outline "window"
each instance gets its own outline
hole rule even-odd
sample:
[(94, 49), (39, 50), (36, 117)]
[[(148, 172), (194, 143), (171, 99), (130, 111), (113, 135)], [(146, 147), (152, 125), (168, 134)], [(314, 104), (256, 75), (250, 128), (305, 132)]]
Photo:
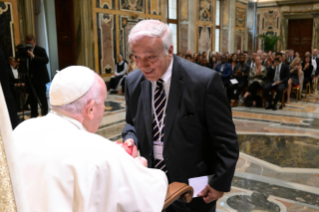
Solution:
[(178, 34), (179, 36), (178, 29), (178, 5), (179, 1), (177, 0), (167, 0), (168, 10), (168, 16), (167, 23), (172, 30), (173, 38), (174, 54), (177, 54), (178, 52)]
[(219, 52), (220, 47), (219, 43), (220, 39), (220, 0), (216, 0), (216, 5), (215, 9), (216, 7), (215, 15), (216, 13), (215, 20), (215, 51), (218, 52)]

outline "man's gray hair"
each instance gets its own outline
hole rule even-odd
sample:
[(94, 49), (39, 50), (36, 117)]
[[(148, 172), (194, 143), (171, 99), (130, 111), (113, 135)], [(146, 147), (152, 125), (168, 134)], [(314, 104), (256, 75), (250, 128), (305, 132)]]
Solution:
[(83, 109), (91, 100), (95, 100), (96, 104), (99, 104), (101, 100), (100, 101), (100, 96), (102, 91), (102, 87), (99, 81), (100, 76), (95, 73), (94, 74), (94, 81), (90, 89), (81, 97), (75, 101), (71, 103), (64, 105), (60, 106), (56, 106), (50, 105), (51, 109), (58, 112), (65, 112), (70, 113), (76, 116), (80, 116)]
[(141, 21), (133, 27), (129, 34), (128, 39), (129, 44), (135, 43), (135, 42), (143, 37), (152, 37), (156, 38), (158, 37), (162, 39), (162, 42), (165, 53), (168, 54), (168, 51), (171, 45), (173, 45), (172, 31), (170, 27), (166, 24), (160, 21), (156, 20), (145, 20)]

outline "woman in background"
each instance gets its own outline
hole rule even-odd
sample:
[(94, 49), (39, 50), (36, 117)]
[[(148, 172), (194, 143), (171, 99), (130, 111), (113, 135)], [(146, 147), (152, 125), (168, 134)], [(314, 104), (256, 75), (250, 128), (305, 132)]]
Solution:
[(253, 107), (256, 107), (257, 93), (258, 89), (262, 89), (267, 79), (267, 68), (260, 63), (262, 62), (260, 56), (257, 56), (255, 60), (255, 62), (256, 66), (251, 68), (249, 73), (248, 82), (247, 92), (245, 93), (243, 101), (250, 95), (251, 95), (251, 99), (252, 101)]
[(312, 84), (311, 75), (313, 71), (313, 67), (311, 58), (308, 54), (304, 59), (302, 65), (302, 70), (304, 74), (304, 85), (307, 85), (307, 83), (310, 83), (310, 87)]
[(215, 69), (217, 65), (217, 58), (214, 54), (210, 59), (210, 64), (212, 69)]
[(287, 96), (287, 103), (290, 103), (290, 96), (291, 90), (293, 85), (299, 85), (300, 83), (300, 78), (303, 73), (302, 72), (301, 59), (298, 57), (297, 56), (291, 63), (289, 67), (290, 69), (290, 77), (288, 81)]
[(129, 68), (127, 73), (129, 73), (137, 69), (136, 62), (135, 64), (135, 59), (133, 54), (130, 54), (129, 59), (130, 57)]
[(230, 58), (229, 63), (231, 64), (232, 70), (234, 73), (234, 68), (237, 63), (237, 53), (236, 55), (235, 53), (231, 55)]

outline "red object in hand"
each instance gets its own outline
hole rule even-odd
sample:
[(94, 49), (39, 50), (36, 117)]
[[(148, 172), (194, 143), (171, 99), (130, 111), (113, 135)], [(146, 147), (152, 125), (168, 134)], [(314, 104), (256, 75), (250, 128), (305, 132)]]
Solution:
[(130, 147), (129, 147), (124, 143), (120, 142), (116, 144), (121, 145), (121, 147), (123, 147), (126, 152), (130, 155), (132, 156), (133, 152), (133, 145)]

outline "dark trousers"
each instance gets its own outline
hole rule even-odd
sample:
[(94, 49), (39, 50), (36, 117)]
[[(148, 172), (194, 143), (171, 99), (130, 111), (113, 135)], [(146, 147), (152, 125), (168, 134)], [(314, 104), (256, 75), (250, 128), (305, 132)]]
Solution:
[[(34, 84), (34, 88), (37, 95), (40, 101), (41, 105), (41, 115), (44, 116), (48, 113), (48, 104), (46, 94), (46, 85), (41, 85), (35, 86)], [(31, 117), (36, 117), (39, 115), (38, 112), (38, 101), (35, 96), (34, 93), (30, 87), (29, 92), (29, 98), (31, 110)]]
[(166, 212), (215, 212), (216, 210), (216, 201), (207, 204), (203, 201), (202, 197), (199, 197), (192, 199), (193, 200), (189, 203), (184, 203), (176, 201), (170, 206), (166, 209)]
[(281, 99), (283, 92), (286, 88), (287, 87), (283, 84), (282, 83), (276, 86), (272, 86), (272, 84), (275, 82), (268, 82), (264, 87), (263, 92), (264, 90), (264, 96), (266, 99), (269, 105), (272, 105), (272, 97), (270, 93), (271, 90), (274, 89), (276, 90), (276, 94), (273, 105), (276, 105), (279, 100)]
[[(227, 96), (229, 100), (229, 101), (234, 100), (238, 100), (239, 96), (242, 92), (242, 90), (246, 87), (248, 83), (247, 80), (241, 80), (236, 84), (230, 84), (227, 89)], [(237, 90), (235, 94), (234, 91), (236, 90)]]
[(250, 94), (251, 95), (251, 99), (252, 101), (256, 101), (257, 97), (257, 93), (258, 89), (261, 89), (262, 88), (260, 84), (258, 83), (260, 82), (254, 81), (253, 83), (248, 86), (247, 90)]
[(111, 77), (109, 84), (109, 90), (112, 91), (117, 91), (119, 86), (120, 80), (125, 76), (117, 76), (115, 77)]

